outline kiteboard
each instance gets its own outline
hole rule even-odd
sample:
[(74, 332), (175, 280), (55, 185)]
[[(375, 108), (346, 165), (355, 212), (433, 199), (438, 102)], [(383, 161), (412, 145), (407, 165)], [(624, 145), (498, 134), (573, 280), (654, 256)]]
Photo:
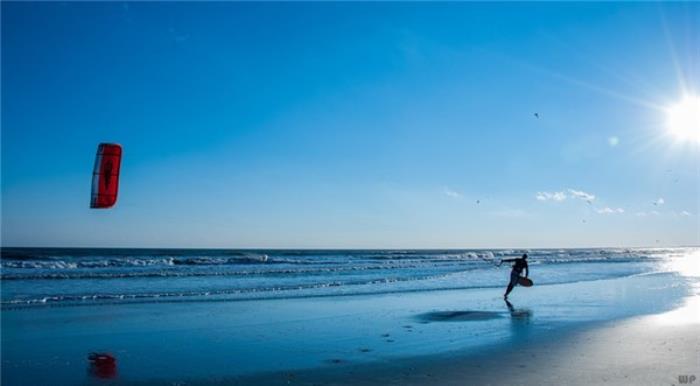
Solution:
[(518, 283), (520, 286), (529, 287), (533, 286), (533, 281), (526, 277), (521, 276), (518, 280)]

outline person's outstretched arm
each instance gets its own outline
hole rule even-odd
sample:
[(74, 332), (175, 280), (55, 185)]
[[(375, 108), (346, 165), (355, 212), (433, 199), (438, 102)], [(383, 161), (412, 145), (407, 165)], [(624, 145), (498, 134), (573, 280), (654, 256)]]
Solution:
[(512, 262), (518, 259), (504, 259), (500, 261), (503, 262)]

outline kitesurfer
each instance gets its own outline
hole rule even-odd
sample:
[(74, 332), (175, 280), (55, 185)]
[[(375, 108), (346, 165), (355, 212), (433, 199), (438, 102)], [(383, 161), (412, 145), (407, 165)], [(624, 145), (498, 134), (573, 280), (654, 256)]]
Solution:
[(510, 277), (510, 281), (507, 287), (506, 291), (504, 295), (504, 299), (507, 299), (509, 294), (518, 283), (520, 277), (523, 270), (525, 271), (525, 277), (528, 277), (529, 273), (527, 259), (527, 254), (523, 254), (522, 258), (506, 259), (502, 260), (502, 262), (512, 262), (512, 268)]

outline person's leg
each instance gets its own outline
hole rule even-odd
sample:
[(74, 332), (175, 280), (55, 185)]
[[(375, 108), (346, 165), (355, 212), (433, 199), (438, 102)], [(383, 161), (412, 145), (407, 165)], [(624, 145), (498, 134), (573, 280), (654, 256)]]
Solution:
[(509, 286), (508, 284), (507, 289), (504, 295), (504, 298), (507, 298), (509, 294), (513, 289), (514, 287), (513, 285), (509, 283)]
[(505, 299), (517, 284), (519, 278), (519, 274), (515, 272), (511, 272), (511, 275), (510, 282), (504, 295)]

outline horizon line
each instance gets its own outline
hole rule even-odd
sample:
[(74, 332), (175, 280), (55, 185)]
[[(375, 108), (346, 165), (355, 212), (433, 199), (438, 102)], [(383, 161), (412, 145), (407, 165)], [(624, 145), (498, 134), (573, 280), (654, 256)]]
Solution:
[(383, 247), (375, 248), (346, 248), (332, 247), (328, 248), (314, 247), (299, 247), (295, 248), (277, 247), (177, 247), (121, 247), (99, 246), (0, 246), (0, 250), (3, 249), (121, 249), (125, 250), (136, 249), (154, 250), (158, 249), (163, 250), (228, 250), (271, 251), (285, 251), (289, 250), (308, 251), (399, 251), (403, 250), (408, 251), (452, 251), (475, 250), (552, 250), (561, 249), (565, 250), (578, 249), (623, 249), (627, 248), (642, 249), (665, 248), (700, 248), (700, 245), (674, 245), (652, 246), (598, 246), (576, 247), (470, 247), (459, 247), (437, 248), (431, 247), (409, 248), (387, 248)]

